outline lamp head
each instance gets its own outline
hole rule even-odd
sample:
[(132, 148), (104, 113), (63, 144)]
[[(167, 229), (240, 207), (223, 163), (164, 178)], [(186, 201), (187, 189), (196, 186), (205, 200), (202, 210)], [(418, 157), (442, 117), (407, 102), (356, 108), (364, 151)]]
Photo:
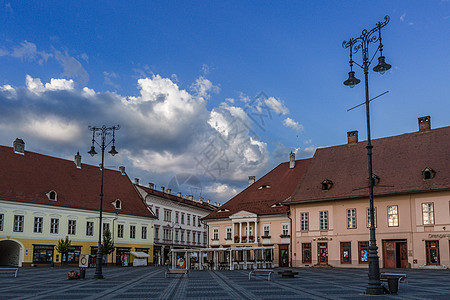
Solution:
[(93, 156), (98, 153), (95, 151), (95, 147), (93, 146), (91, 146), (91, 150), (87, 153), (90, 154), (92, 156)]
[(349, 77), (345, 82), (344, 80), (344, 85), (348, 86), (352, 88), (359, 83), (360, 83), (360, 80), (355, 77), (355, 73), (354, 71), (350, 71), (349, 73)]
[(107, 153), (109, 153), (113, 156), (119, 153), (116, 151), (114, 144), (111, 148), (111, 150)]
[(378, 72), (382, 75), (388, 70), (391, 68), (391, 65), (386, 63), (385, 61), (385, 57), (384, 56), (380, 56), (378, 59), (379, 61), (378, 65), (376, 65), (373, 69), (373, 71)]

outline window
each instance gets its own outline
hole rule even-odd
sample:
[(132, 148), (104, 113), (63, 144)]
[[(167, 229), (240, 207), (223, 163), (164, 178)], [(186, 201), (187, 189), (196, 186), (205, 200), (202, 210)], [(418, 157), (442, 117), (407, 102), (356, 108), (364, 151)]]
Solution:
[(207, 242), (207, 236), (205, 232), (203, 235), (203, 244), (205, 244), (206, 246)]
[(79, 258), (81, 251), (82, 246), (71, 246), (71, 248), (67, 254), (67, 257), (62, 257), (62, 261), (66, 261), (70, 263), (79, 263)]
[(282, 236), (289, 236), (289, 224), (282, 224)]
[(76, 233), (76, 220), (68, 220), (68, 234), (71, 235), (75, 235)]
[(158, 220), (159, 218), (159, 207), (155, 207), (155, 215)]
[(227, 227), (226, 230), (226, 238), (227, 240), (231, 240), (232, 238), (232, 229), (231, 227)]
[(434, 224), (434, 207), (433, 203), (423, 203), (422, 206), (423, 224), (424, 225), (430, 225)]
[(159, 240), (159, 227), (155, 227), (154, 232), (154, 238), (155, 240)]
[(189, 243), (190, 243), (190, 231), (186, 231), (186, 242)]
[(399, 226), (398, 219), (398, 206), (396, 205), (392, 205), (394, 206), (388, 206), (388, 226), (390, 227), (394, 227)]
[[(86, 227), (86, 235), (89, 236), (93, 236), (94, 228), (94, 223), (88, 221)], [(104, 228), (106, 227), (104, 226), (103, 226)], [(103, 225), (105, 225), (104, 223)]]
[(327, 230), (328, 228), (328, 211), (321, 211), (319, 212), (320, 226), (320, 230)]
[(307, 231), (309, 226), (308, 221), (308, 217), (309, 217), (307, 212), (303, 212), (305, 213), (300, 213), (300, 217), (301, 223), (300, 221), (301, 227), (301, 231)]
[(58, 234), (59, 232), (59, 219), (53, 218), (51, 218), (50, 227), (50, 233), (53, 234)]
[(4, 222), (4, 214), (0, 214), (0, 231), (3, 231), (4, 225), (3, 226)]
[(110, 229), (110, 224), (108, 223), (103, 223), (103, 232), (105, 232)]
[(134, 225), (130, 225), (130, 237), (131, 239), (135, 239), (136, 237), (136, 226)]
[(198, 223), (198, 227), (201, 227), (201, 221), (200, 216), (197, 217)]
[(116, 209), (121, 209), (121, 201), (118, 199), (116, 199), (115, 201), (115, 205), (114, 203)]
[(42, 233), (43, 221), (43, 217), (34, 217), (34, 227), (33, 232), (36, 233)]
[(146, 226), (142, 226), (141, 231), (141, 239), (147, 239), (147, 228)]
[(181, 242), (184, 242), (184, 232), (182, 229), (181, 234)]
[(340, 243), (341, 253), (341, 263), (344, 264), (350, 264), (351, 262), (351, 242), (342, 242)]
[(321, 183), (322, 189), (323, 191), (327, 191), (331, 189), (333, 185), (333, 182), (332, 181), (328, 179), (324, 179)]
[(264, 224), (263, 227), (263, 237), (269, 238), (270, 236), (270, 224)]
[(190, 225), (190, 214), (187, 214), (187, 225)]
[(359, 254), (359, 263), (362, 264), (364, 263), (368, 263), (368, 257), (369, 243), (368, 241), (364, 241), (362, 242), (358, 242)]
[(16, 232), (23, 232), (24, 224), (24, 216), (22, 215), (15, 215), (14, 218), (14, 222), (13, 231)]
[(175, 223), (177, 223), (178, 225), (179, 221), (179, 212), (177, 211), (175, 215)]
[(33, 245), (33, 262), (36, 263), (49, 263), (53, 262), (53, 256), (54, 246), (48, 245)]
[(310, 263), (312, 262), (311, 257), (311, 243), (302, 243), (302, 263)]
[(171, 241), (172, 237), (171, 236), (171, 229), (163, 229), (164, 240), (169, 241)]
[(183, 213), (181, 213), (181, 224), (184, 224), (185, 222), (185, 214)]
[(175, 241), (179, 241), (179, 231), (177, 230), (175, 230)]
[(52, 190), (53, 191), (51, 191), (46, 194), (49, 200), (53, 201), (57, 201), (57, 194), (56, 192)]
[(169, 210), (164, 210), (164, 221), (171, 222), (171, 211)]
[(195, 243), (196, 241), (196, 232), (192, 232), (192, 242)]
[(356, 228), (356, 209), (347, 209), (347, 228), (350, 229)]
[(213, 228), (213, 240), (219, 240), (219, 228), (215, 227), (217, 228)]
[(192, 217), (192, 225), (195, 226), (196, 222), (196, 217), (194, 214)]
[(123, 238), (124, 234), (124, 225), (122, 224), (118, 224), (117, 233), (118, 238)]
[[(367, 227), (368, 228), (370, 228), (370, 208), (367, 208), (366, 211), (367, 223), (366, 221)], [(376, 228), (377, 224), (377, 216), (376, 207), (374, 207), (374, 225)]]
[(198, 239), (198, 244), (201, 244), (201, 233), (198, 233), (197, 237)]
[(436, 173), (437, 172), (432, 169), (432, 168), (427, 167), (423, 170), (422, 171), (422, 176), (424, 180), (428, 180), (433, 179)]

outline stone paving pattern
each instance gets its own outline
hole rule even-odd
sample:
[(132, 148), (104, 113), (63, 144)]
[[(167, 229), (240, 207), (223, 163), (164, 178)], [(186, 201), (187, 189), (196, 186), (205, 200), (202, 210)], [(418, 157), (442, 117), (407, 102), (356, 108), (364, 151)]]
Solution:
[(212, 299), (216, 300), (225, 299), (364, 299), (368, 298), (427, 299), (450, 299), (450, 270), (413, 270), (407, 269), (381, 270), (385, 272), (407, 273), (408, 284), (400, 284), (398, 295), (369, 296), (363, 294), (367, 284), (367, 269), (311, 268), (293, 269), (300, 273), (294, 278), (282, 278), (277, 272), (272, 281), (267, 281), (267, 277), (259, 277), (248, 280), (248, 271), (202, 271), (192, 270), (189, 277), (181, 275), (173, 275), (168, 278), (164, 278), (165, 267), (107, 267), (102, 269), (105, 279), (101, 280), (92, 279), (95, 269), (89, 269), (86, 273), (86, 280), (67, 280), (67, 272), (78, 268), (57, 267), (53, 268), (20, 268), (18, 277), (14, 278), (13, 274), (0, 274), (0, 299)]

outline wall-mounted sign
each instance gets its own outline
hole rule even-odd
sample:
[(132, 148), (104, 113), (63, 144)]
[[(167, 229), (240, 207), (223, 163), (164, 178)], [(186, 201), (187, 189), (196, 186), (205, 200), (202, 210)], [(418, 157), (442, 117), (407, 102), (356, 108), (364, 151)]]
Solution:
[(430, 234), (429, 233), (428, 238), (440, 238), (438, 239), (445, 238), (450, 238), (450, 234)]

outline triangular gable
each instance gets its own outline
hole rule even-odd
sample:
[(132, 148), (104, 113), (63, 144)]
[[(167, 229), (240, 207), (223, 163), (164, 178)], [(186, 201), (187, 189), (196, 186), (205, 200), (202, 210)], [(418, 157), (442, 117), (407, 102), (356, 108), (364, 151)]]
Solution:
[(230, 219), (239, 218), (256, 218), (257, 216), (257, 214), (243, 210), (234, 214), (229, 217)]

